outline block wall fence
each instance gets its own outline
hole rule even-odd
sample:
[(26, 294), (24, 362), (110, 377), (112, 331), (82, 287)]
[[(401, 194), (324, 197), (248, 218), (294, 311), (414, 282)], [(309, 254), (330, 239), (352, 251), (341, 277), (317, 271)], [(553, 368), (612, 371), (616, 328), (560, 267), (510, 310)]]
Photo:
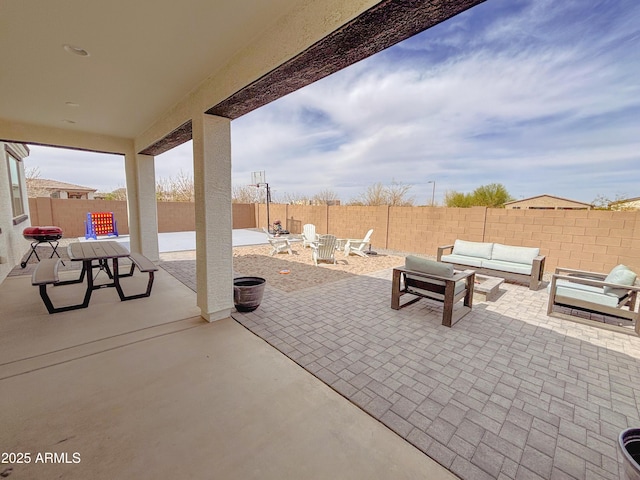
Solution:
[[(479, 207), (468, 208), (420, 207), (311, 206), (271, 204), (269, 210), (271, 223), (278, 219), (291, 233), (301, 233), (303, 224), (313, 223), (318, 233), (331, 233), (340, 238), (362, 238), (368, 229), (373, 228), (372, 249), (386, 249), (435, 257), (438, 246), (452, 244), (455, 239), (503, 243), (510, 245), (536, 247), (547, 257), (545, 271), (550, 273), (558, 266), (604, 272), (621, 262), (640, 274), (640, 211), (558, 210), (514, 210)], [(128, 234), (126, 201), (37, 198), (29, 200), (31, 225), (57, 225), (63, 229), (65, 237), (84, 236), (84, 221), (87, 212), (113, 211), (121, 234)], [(179, 202), (158, 202), (158, 232), (195, 231), (195, 211), (193, 203)], [(259, 228), (267, 226), (267, 205), (233, 204), (233, 228)]]
[[(557, 266), (600, 272), (608, 271), (621, 262), (640, 274), (640, 211), (562, 210), (512, 210), (481, 207), (463, 208), (431, 207), (417, 207), (311, 206), (277, 205), (270, 205), (270, 219), (281, 219), (292, 233), (299, 233), (304, 223), (314, 223), (318, 233), (330, 233), (342, 238), (362, 238), (370, 227), (374, 229), (371, 245), (373, 250), (377, 248), (426, 255), (435, 257), (439, 246), (451, 244), (457, 239), (499, 243), (518, 246), (538, 247), (546, 257), (545, 272), (552, 273)], [(256, 222), (259, 227), (266, 226), (266, 205), (256, 205)]]
[[(84, 222), (87, 212), (113, 212), (121, 235), (129, 234), (127, 206), (126, 201), (36, 198), (29, 198), (29, 204), (31, 225), (54, 225), (62, 228), (64, 237), (81, 237), (85, 235)], [(157, 202), (158, 229), (160, 233), (170, 232), (195, 231), (195, 203), (183, 202)], [(253, 205), (233, 204), (233, 228), (255, 228), (255, 209)]]

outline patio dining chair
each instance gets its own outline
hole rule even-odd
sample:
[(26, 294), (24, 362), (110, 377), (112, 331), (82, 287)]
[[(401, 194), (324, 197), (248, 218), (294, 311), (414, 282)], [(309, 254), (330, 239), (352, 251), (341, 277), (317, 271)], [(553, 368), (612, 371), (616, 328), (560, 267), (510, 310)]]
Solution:
[(270, 234), (267, 228), (263, 228), (263, 230), (272, 249), (270, 254), (272, 256), (278, 253), (284, 252), (288, 252), (289, 254), (293, 254), (291, 249), (291, 245), (289, 239), (285, 237), (276, 237)]
[(312, 252), (312, 257), (316, 266), (318, 265), (318, 262), (325, 262), (335, 264), (337, 263), (335, 258), (336, 244), (337, 240), (334, 235), (320, 235), (317, 242), (311, 244)]

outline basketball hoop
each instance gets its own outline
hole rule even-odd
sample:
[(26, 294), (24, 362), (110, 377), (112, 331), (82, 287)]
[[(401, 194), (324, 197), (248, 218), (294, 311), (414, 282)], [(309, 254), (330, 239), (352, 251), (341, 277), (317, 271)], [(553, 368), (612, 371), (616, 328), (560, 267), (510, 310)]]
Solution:
[(266, 181), (266, 176), (265, 171), (257, 171), (251, 173), (251, 179), (252, 183), (256, 188), (260, 188), (262, 186), (266, 186), (266, 196), (267, 218), (267, 231), (271, 234), (270, 215), (270, 202), (271, 198), (269, 185)]
[(251, 180), (252, 184), (254, 184), (258, 187), (262, 184), (266, 184), (266, 176), (265, 171), (258, 171), (256, 172), (252, 172), (251, 175)]

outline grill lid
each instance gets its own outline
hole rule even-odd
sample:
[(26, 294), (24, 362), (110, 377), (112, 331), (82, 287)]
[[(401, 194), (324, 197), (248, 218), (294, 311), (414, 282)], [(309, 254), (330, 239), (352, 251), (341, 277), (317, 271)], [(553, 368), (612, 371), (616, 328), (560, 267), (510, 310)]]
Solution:
[(63, 233), (61, 227), (51, 226), (33, 226), (23, 229), (23, 236), (28, 239), (43, 240), (56, 240), (61, 238)]

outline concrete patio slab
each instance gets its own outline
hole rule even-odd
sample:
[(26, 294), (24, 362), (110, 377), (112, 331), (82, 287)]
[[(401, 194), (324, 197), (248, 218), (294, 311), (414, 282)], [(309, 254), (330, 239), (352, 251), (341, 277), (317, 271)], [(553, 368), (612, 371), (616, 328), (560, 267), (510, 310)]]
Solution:
[[(8, 277), (2, 284), (3, 311), (0, 327), (0, 364), (31, 358), (159, 325), (199, 315), (200, 310), (196, 307), (192, 291), (162, 269), (156, 275), (151, 297), (121, 303), (115, 288), (104, 288), (93, 291), (88, 308), (50, 315), (40, 297), (37, 288), (31, 285), (31, 278), (27, 276)], [(86, 283), (48, 288), (49, 293), (54, 305), (79, 304), (84, 295)], [(139, 274), (121, 280), (124, 290), (130, 292), (144, 292), (148, 276)], [(78, 278), (80, 270), (61, 272), (61, 279)], [(96, 278), (95, 283), (104, 283), (110, 280), (102, 271)], [(4, 312), (12, 312), (8, 316)]]
[[(195, 250), (196, 246), (196, 242), (195, 231), (186, 231), (182, 232), (166, 232), (158, 234), (158, 242), (159, 252), (164, 253), (168, 252), (189, 251)], [(232, 229), (232, 242), (233, 246), (259, 245), (268, 243), (264, 233), (255, 229)], [(118, 237), (99, 237), (98, 240), (110, 240), (117, 241), (124, 244), (128, 248), (130, 248), (128, 235), (122, 235)], [(95, 241), (92, 239), (85, 239), (83, 236), (76, 239), (81, 242), (90, 241)]]
[(110, 479), (114, 478), (319, 479), (452, 479), (456, 477), (390, 430), (230, 318), (210, 324), (193, 315), (196, 294), (161, 270), (152, 297), (120, 303), (112, 289), (98, 290), (88, 309), (48, 315), (28, 276), (11, 277), (0, 285), (0, 297), (4, 301), (0, 319), (0, 375), (1, 451), (30, 454), (30, 463), (2, 464), (0, 470), (3, 477), (20, 478)]

